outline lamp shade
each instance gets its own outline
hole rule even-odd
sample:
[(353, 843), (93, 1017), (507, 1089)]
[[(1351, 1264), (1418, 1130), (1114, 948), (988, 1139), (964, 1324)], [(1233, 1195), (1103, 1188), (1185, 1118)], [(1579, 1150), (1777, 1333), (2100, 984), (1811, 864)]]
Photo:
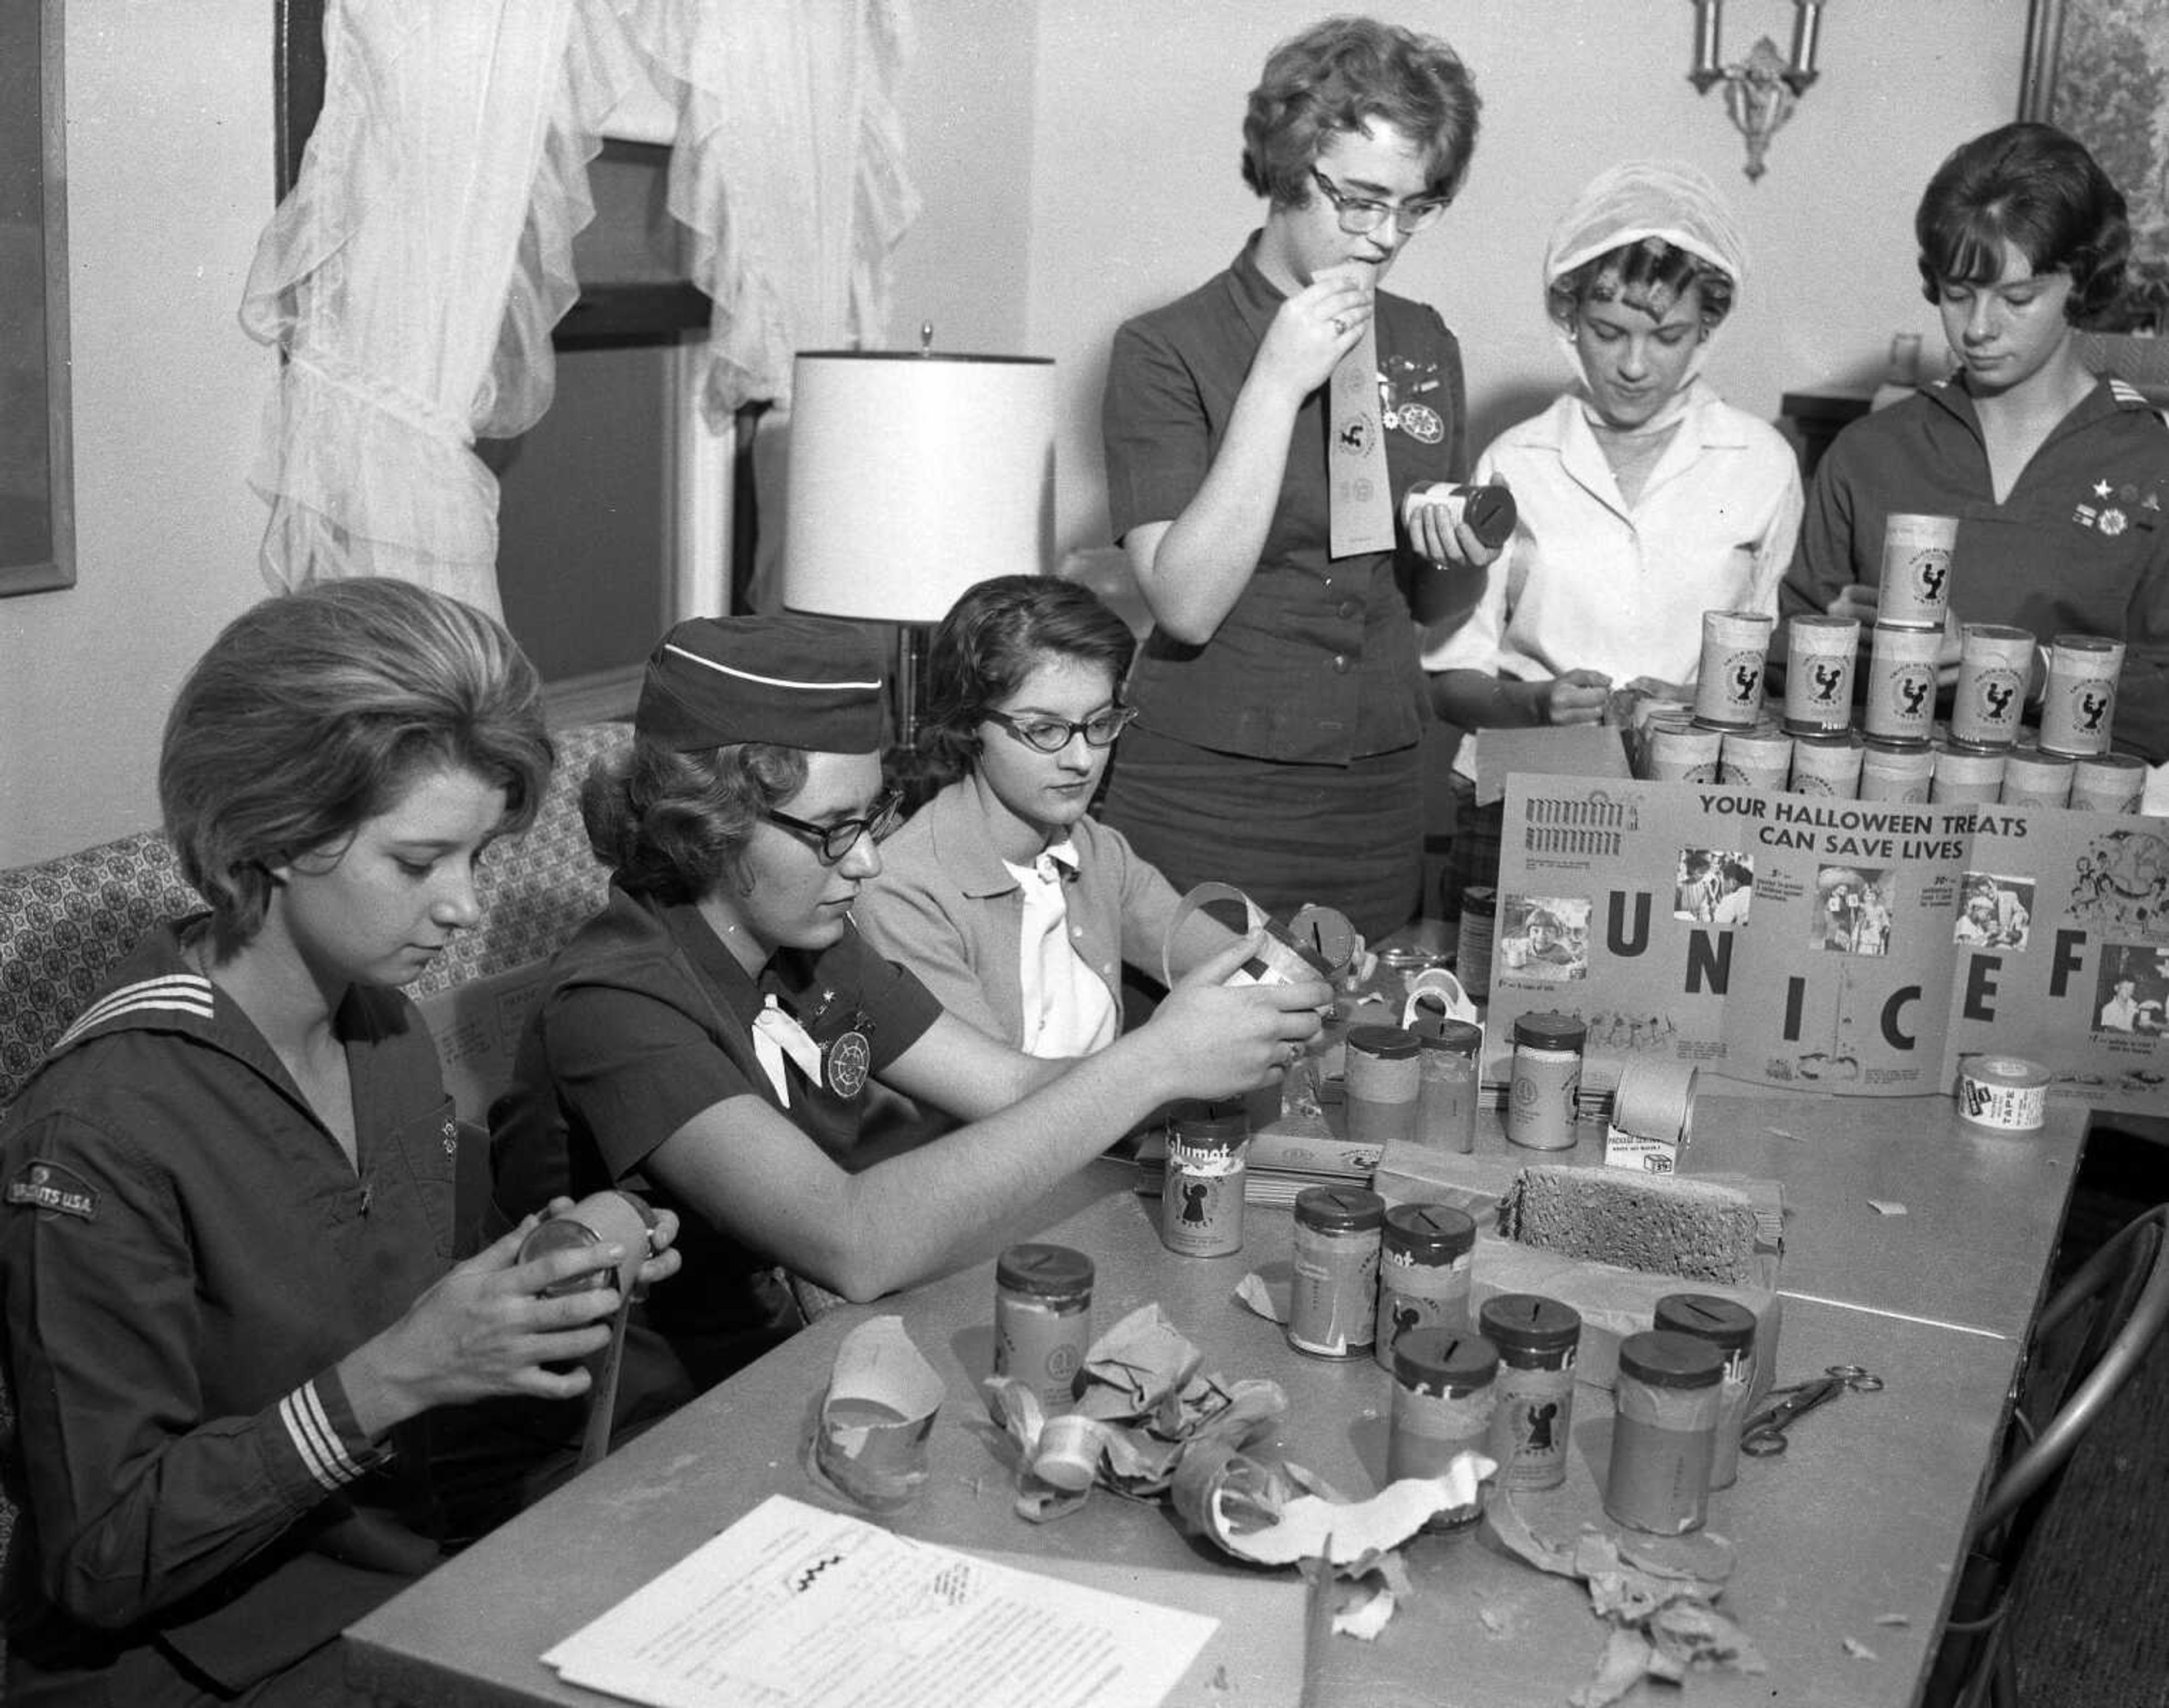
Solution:
[(781, 596), (790, 609), (821, 615), (917, 624), (937, 623), (966, 588), (994, 575), (1042, 572), (1051, 552), (1054, 364), (1045, 358), (884, 352), (800, 352), (795, 360)]

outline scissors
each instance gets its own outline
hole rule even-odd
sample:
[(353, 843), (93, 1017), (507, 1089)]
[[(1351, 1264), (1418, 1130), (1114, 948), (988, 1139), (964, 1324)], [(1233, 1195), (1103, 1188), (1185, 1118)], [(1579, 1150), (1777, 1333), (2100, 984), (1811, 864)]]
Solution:
[(1753, 1457), (1782, 1455), (1788, 1447), (1788, 1431), (1800, 1417), (1834, 1399), (1848, 1388), (1859, 1392), (1879, 1391), (1884, 1386), (1884, 1381), (1857, 1365), (1833, 1365), (1820, 1378), (1769, 1391), (1771, 1396), (1784, 1396), (1748, 1418), (1742, 1429), (1739, 1450)]

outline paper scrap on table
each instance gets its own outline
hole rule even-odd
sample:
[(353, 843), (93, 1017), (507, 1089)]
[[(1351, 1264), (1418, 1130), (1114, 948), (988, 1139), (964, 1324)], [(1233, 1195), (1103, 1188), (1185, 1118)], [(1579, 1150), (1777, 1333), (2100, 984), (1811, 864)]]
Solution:
[(1868, 1203), (1880, 1216), (1904, 1216), (1908, 1213), (1907, 1207), (1903, 1202), (1871, 1199)]
[(1234, 1290), (1237, 1301), (1266, 1321), (1284, 1326), (1287, 1319), (1292, 1293), (1292, 1279), (1274, 1284), (1255, 1271), (1245, 1273)]
[(1217, 1628), (1213, 1619), (993, 1563), (973, 1556), (895, 1536), (865, 1521), (775, 1495), (634, 1594), (541, 1657), (568, 1683), (660, 1708), (698, 1708), (726, 1700), (739, 1708), (1004, 1708), (1020, 1700), (1058, 1701), (1096, 1708), (1160, 1701), (1176, 1684)]
[(1735, 1551), (1726, 1540), (1706, 1531), (1683, 1537), (1655, 1537), (1585, 1527), (1571, 1545), (1541, 1537), (1528, 1525), (1508, 1492), (1495, 1489), (1486, 1509), (1486, 1523), (1507, 1548), (1541, 1570), (1585, 1582), (1593, 1610), (1611, 1626), (1596, 1675), (1568, 1698), (1574, 1708), (1608, 1708), (1647, 1677), (1677, 1684), (1687, 1673), (1723, 1668), (1753, 1676), (1765, 1673), (1767, 1665), (1738, 1624), (1713, 1606), (1733, 1569)]
[(878, 1511), (896, 1510), (914, 1498), (929, 1477), (926, 1443), (946, 1386), (910, 1339), (899, 1317), (884, 1315), (855, 1326), (841, 1343), (815, 1426), (812, 1466), (821, 1478), (847, 1498)]

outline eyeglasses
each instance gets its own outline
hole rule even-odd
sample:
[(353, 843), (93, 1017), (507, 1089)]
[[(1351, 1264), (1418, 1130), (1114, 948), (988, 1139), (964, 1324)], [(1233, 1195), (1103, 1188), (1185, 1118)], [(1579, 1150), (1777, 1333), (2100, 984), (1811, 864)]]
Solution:
[(1354, 236), (1374, 231), (1389, 215), (1399, 233), (1411, 236), (1434, 224), (1452, 202), (1451, 195), (1395, 205), (1346, 194), (1324, 172), (1314, 168), (1311, 174), (1335, 210), (1340, 230)]
[(1079, 733), (1090, 748), (1104, 748), (1111, 745), (1138, 714), (1135, 707), (1113, 705), (1095, 712), (1083, 721), (1071, 721), (1042, 714), (1021, 720), (989, 709), (980, 715), (1001, 726), (1013, 738), (1038, 752), (1050, 754), (1061, 753)]
[(878, 844), (895, 829), (902, 815), (903, 792), (893, 790), (876, 801), (866, 814), (824, 825), (802, 819), (773, 808), (762, 809), (761, 816), (781, 827), (808, 838), (824, 865), (838, 864), (851, 852), (863, 836), (869, 836)]

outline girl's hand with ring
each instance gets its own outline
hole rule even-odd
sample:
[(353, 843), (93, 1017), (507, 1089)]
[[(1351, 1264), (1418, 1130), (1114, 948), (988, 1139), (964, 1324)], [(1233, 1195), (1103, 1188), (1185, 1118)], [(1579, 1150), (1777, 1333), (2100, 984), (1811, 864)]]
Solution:
[(1287, 396), (1297, 402), (1325, 383), (1338, 362), (1359, 340), (1373, 314), (1373, 301), (1367, 279), (1337, 270), (1319, 275), (1303, 290), (1286, 300), (1274, 317), (1254, 364), (1254, 375), (1285, 388)]

